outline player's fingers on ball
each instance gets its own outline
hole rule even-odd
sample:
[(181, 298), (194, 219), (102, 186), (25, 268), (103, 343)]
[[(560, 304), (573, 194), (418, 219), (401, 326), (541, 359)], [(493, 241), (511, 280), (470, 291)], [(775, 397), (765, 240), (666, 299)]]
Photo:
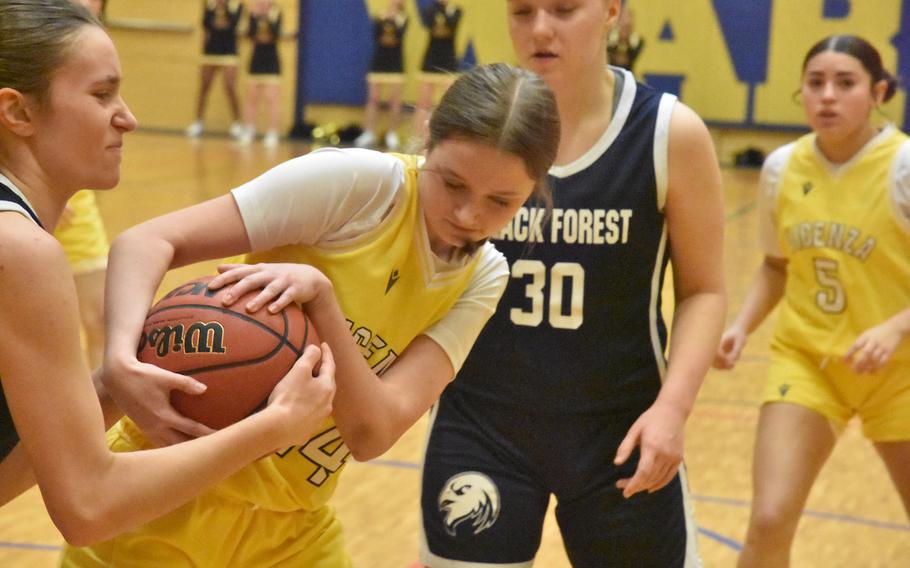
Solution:
[(322, 355), (322, 350), (314, 344), (308, 344), (303, 353), (294, 366), (305, 368), (310, 372), (320, 362)]
[(246, 275), (250, 273), (249, 265), (241, 264), (222, 264), (217, 267), (219, 274), (209, 281), (207, 285), (210, 289), (218, 289), (228, 284), (233, 283), (241, 279)]
[(326, 376), (334, 379), (334, 375), (336, 367), (334, 356), (328, 344), (324, 342), (320, 345), (321, 363), (319, 374), (320, 377)]
[(270, 313), (278, 313), (293, 302), (294, 298), (294, 292), (292, 288), (287, 288), (273, 301), (267, 306)]
[(181, 416), (175, 421), (174, 430), (191, 438), (196, 438), (208, 435), (214, 433), (215, 430), (205, 425), (188, 418)]
[(166, 435), (165, 440), (167, 445), (173, 445), (181, 443), (188, 441), (192, 439), (192, 437), (182, 432), (175, 430), (170, 430)]
[(198, 395), (203, 393), (207, 390), (207, 386), (203, 383), (191, 377), (174, 373), (170, 373), (169, 376), (170, 390), (177, 390), (192, 395)]
[(217, 270), (219, 273), (223, 273), (239, 268), (244, 267), (249, 265), (241, 263), (222, 263), (217, 266)]

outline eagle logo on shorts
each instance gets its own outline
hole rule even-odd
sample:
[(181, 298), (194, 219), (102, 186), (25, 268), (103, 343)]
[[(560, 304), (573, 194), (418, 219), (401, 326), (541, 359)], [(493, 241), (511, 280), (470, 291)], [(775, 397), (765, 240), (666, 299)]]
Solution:
[(454, 537), (459, 524), (471, 519), (475, 535), (492, 526), (497, 519), (500, 511), (500, 497), (498, 488), (489, 477), (481, 473), (472, 471), (458, 474), (450, 478), (445, 484), (438, 498), (439, 511), (445, 515), (444, 522), (447, 532)]

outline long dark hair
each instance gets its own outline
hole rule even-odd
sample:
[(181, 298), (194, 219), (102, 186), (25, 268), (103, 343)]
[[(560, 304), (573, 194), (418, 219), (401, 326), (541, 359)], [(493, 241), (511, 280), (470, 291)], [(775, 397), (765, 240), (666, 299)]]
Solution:
[(833, 35), (823, 39), (815, 44), (808, 52), (803, 60), (802, 71), (804, 72), (810, 60), (817, 54), (828, 51), (847, 54), (857, 59), (871, 76), (873, 85), (883, 80), (888, 84), (883, 98), (883, 102), (890, 100), (895, 94), (898, 84), (897, 79), (883, 67), (881, 56), (877, 50), (867, 41), (859, 36), (851, 35)]

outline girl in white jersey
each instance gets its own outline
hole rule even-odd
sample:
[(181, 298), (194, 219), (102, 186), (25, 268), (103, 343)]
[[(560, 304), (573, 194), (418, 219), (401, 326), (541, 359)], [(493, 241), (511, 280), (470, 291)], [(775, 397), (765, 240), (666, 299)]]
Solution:
[(832, 36), (815, 44), (804, 59), (800, 94), (812, 133), (771, 153), (762, 170), (760, 200), (761, 241), (765, 256), (738, 317), (723, 335), (714, 366), (728, 370), (736, 364), (748, 336), (777, 304), (781, 304), (772, 345), (772, 359), (758, 426), (753, 467), (754, 498), (748, 533), (738, 566), (786, 567), (797, 524), (812, 485), (849, 418), (856, 415), (862, 419), (864, 434), (873, 441), (910, 513), (910, 361), (910, 243), (910, 144), (906, 135), (890, 125), (878, 129), (871, 119), (871, 111), (894, 95), (896, 80), (883, 68), (879, 53), (866, 41), (856, 36)]
[(51, 234), (69, 198), (82, 187), (111, 188), (118, 183), (123, 139), (137, 124), (120, 95), (121, 68), (115, 47), (94, 16), (70, 0), (0, 0), (0, 339), (0, 503), (5, 503), (37, 481), (51, 518), (68, 541), (83, 544), (103, 539), (167, 512), (263, 454), (308, 436), (330, 410), (334, 368), (329, 352), (325, 349), (320, 376), (312, 378), (312, 367), (320, 361), (320, 350), (312, 347), (276, 389), (266, 410), (207, 438), (177, 446), (129, 455), (111, 453), (104, 443), (104, 423), (117, 417), (112, 405), (106, 404), (103, 412), (80, 350), (76, 290), (62, 248)]
[[(534, 191), (546, 198), (545, 178), (555, 156), (560, 131), (555, 100), (544, 82), (531, 73), (500, 64), (478, 67), (458, 79), (444, 96), (430, 123), (426, 158), (381, 153), (362, 149), (324, 149), (286, 162), (221, 197), (147, 222), (122, 234), (112, 246), (106, 383), (134, 421), (125, 420), (113, 430), (116, 449), (130, 451), (194, 434), (167, 403), (173, 376), (157, 368), (137, 362), (135, 349), (147, 308), (166, 269), (201, 260), (254, 252), (251, 264), (225, 266), (210, 286), (227, 286), (234, 299), (250, 289), (264, 288), (245, 308), (279, 310), (292, 301), (304, 303), (318, 333), (332, 348), (338, 364), (338, 385), (333, 414), (313, 437), (270, 455), (168, 516), (90, 549), (68, 549), (63, 566), (144, 566), (153, 558), (156, 566), (319, 566), (342, 568), (349, 565), (340, 526), (328, 502), (349, 456), (364, 461), (383, 454), (434, 402), (453, 377), (496, 304), (509, 277), (505, 260), (486, 239), (500, 230)], [(216, 547), (195, 535), (206, 533), (244, 535)]]

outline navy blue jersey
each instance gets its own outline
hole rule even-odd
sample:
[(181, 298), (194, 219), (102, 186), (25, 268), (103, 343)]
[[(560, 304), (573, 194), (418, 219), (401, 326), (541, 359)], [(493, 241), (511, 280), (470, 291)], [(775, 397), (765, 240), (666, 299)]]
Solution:
[[(0, 460), (6, 457), (12, 450), (18, 442), (19, 438), (14, 425), (2, 387), (2, 382), (0, 382)], [(22, 207), (37, 224), (41, 226), (40, 222), (37, 216), (23, 199), (4, 184), (0, 183), (0, 201), (13, 202)]]
[(569, 412), (642, 411), (655, 401), (665, 366), (666, 328), (660, 313), (660, 292), (669, 255), (663, 201), (666, 191), (666, 154), (670, 112), (675, 98), (635, 82), (631, 74), (613, 68), (623, 83), (612, 121), (602, 137), (586, 155), (566, 166), (553, 167), (549, 178), (555, 204), (550, 219), (543, 219), (544, 209), (529, 202), (493, 242), (507, 256), (511, 269), (511, 279), (496, 312), (483, 331), (451, 388), (476, 401), (491, 400), (540, 412), (563, 413)]

